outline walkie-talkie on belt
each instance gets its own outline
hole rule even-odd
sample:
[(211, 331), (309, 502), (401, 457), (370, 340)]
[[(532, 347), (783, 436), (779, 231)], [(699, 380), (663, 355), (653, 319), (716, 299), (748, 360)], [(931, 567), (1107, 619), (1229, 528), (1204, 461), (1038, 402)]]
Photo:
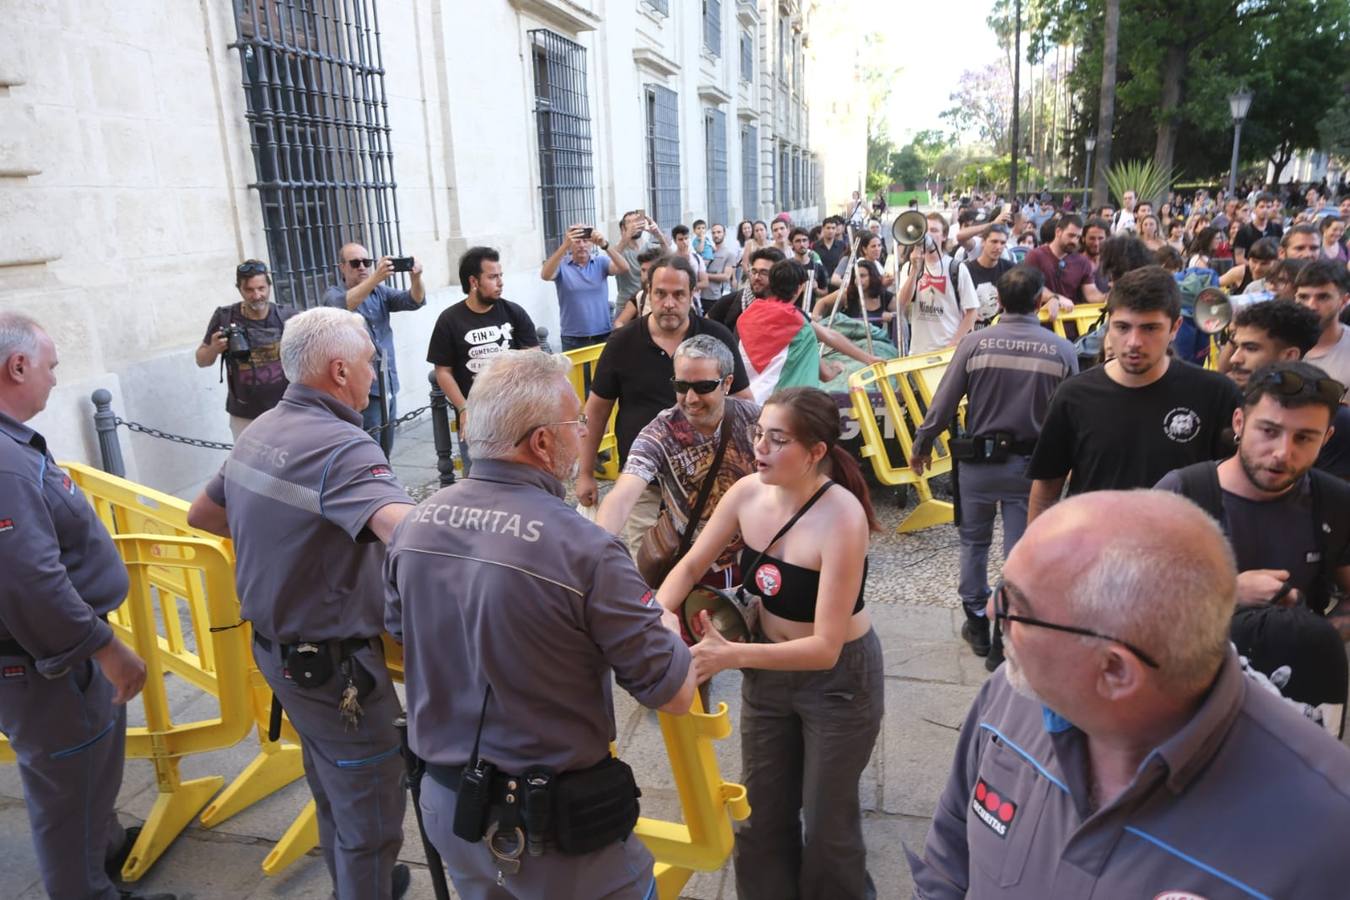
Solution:
[(492, 782), (497, 770), (496, 765), (481, 760), (478, 754), (487, 705), (491, 689), (489, 684), (486, 689), (471, 758), (463, 769), (457, 796), (452, 828), (453, 833), (460, 838), (471, 843), (476, 843), (481, 840), (486, 830)]

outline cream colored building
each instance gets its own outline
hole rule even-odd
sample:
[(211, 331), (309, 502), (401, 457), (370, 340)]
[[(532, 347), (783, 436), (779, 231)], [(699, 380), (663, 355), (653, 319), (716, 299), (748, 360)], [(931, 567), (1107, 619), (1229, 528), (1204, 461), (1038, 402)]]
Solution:
[[(645, 207), (666, 229), (680, 221), (766, 219), (782, 209), (809, 225), (820, 219), (821, 195), (805, 95), (803, 10), (797, 0), (309, 0), (56, 0), (7, 4), (7, 46), (0, 58), (0, 308), (30, 312), (54, 335), (61, 356), (60, 385), (36, 422), (61, 458), (98, 462), (89, 394), (107, 387), (120, 416), (178, 434), (228, 441), (225, 393), (216, 368), (200, 369), (192, 358), (214, 308), (237, 301), (233, 269), (244, 257), (263, 257), (274, 269), (276, 300), (310, 307), (337, 278), (334, 262), (339, 244), (356, 236), (376, 254), (402, 252), (421, 259), (431, 296), (424, 310), (393, 315), (404, 411), (427, 403), (426, 342), (438, 313), (460, 298), (457, 259), (469, 245), (489, 244), (503, 253), (507, 297), (525, 306), (558, 347), (556, 295), (537, 271), (567, 223), (590, 220), (612, 238), (624, 210)], [(130, 477), (170, 492), (189, 495), (217, 469), (224, 454), (120, 432)]]

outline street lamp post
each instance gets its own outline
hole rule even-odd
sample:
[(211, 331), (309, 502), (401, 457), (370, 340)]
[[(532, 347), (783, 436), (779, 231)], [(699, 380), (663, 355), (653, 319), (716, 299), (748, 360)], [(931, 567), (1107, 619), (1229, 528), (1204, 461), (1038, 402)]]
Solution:
[(1243, 86), (1228, 97), (1230, 109), (1234, 124), (1234, 135), (1228, 187), (1228, 193), (1230, 197), (1235, 193), (1236, 185), (1236, 178), (1239, 160), (1240, 137), (1243, 123), (1247, 115), (1254, 96), (1253, 92)]
[(1084, 202), (1083, 200), (1084, 214), (1086, 215), (1091, 202), (1092, 160), (1092, 155), (1096, 145), (1096, 140), (1095, 136), (1090, 135), (1085, 139), (1086, 159), (1087, 159), (1086, 166), (1084, 186)]

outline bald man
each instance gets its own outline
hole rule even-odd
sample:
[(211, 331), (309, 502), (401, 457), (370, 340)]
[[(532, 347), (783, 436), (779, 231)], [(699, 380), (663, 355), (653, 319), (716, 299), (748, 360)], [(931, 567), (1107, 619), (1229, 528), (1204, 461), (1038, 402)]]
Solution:
[(1165, 897), (1342, 897), (1348, 873), (1341, 831), (1326, 824), (1350, 821), (1350, 750), (1299, 714), (1297, 708), (1246, 678), (1227, 639), (1237, 576), (1231, 552), (1215, 522), (1182, 497), (1155, 491), (1102, 491), (1070, 498), (1036, 519), (1010, 554), (989, 611), (1004, 623), (1007, 661), (982, 688), (963, 726), (956, 756), (921, 858), (909, 854), (917, 895), (926, 898)]
[[(375, 259), (363, 245), (349, 242), (339, 250), (339, 284), (330, 285), (324, 297), (324, 305), (342, 308), (359, 313), (366, 322), (371, 338), (377, 349), (376, 368), (378, 377), (371, 384), (370, 401), (364, 409), (362, 427), (367, 431), (382, 424), (382, 397), (387, 399), (387, 419), (392, 422), (397, 416), (396, 400), (399, 384), (390, 318), (392, 312), (420, 309), (426, 303), (426, 290), (421, 278), (422, 268), (420, 261), (412, 257), (409, 289), (395, 290), (384, 283), (395, 271), (393, 257), (385, 256)], [(375, 435), (387, 457), (392, 451), (394, 429), (390, 427)]]

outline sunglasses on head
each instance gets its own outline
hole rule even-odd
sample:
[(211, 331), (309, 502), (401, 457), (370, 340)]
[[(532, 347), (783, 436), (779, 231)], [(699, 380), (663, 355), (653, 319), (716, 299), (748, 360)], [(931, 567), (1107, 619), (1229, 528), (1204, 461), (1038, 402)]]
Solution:
[(268, 269), (265, 263), (258, 261), (250, 261), (240, 264), (237, 268), (237, 276), (245, 278), (268, 273)]
[(370, 268), (374, 266), (376, 260), (369, 258), (358, 258), (356, 259), (347, 260), (347, 265), (354, 269), (365, 268)]
[(677, 395), (682, 395), (692, 390), (699, 395), (705, 395), (711, 393), (722, 383), (721, 379), (690, 381), (672, 378), (671, 382)]
[(1308, 379), (1292, 371), (1278, 370), (1260, 374), (1249, 381), (1248, 390), (1249, 397), (1254, 388), (1272, 387), (1282, 396), (1291, 397), (1306, 393), (1311, 396), (1317, 396), (1329, 402), (1339, 403), (1346, 392), (1346, 387), (1334, 379), (1327, 377)]

